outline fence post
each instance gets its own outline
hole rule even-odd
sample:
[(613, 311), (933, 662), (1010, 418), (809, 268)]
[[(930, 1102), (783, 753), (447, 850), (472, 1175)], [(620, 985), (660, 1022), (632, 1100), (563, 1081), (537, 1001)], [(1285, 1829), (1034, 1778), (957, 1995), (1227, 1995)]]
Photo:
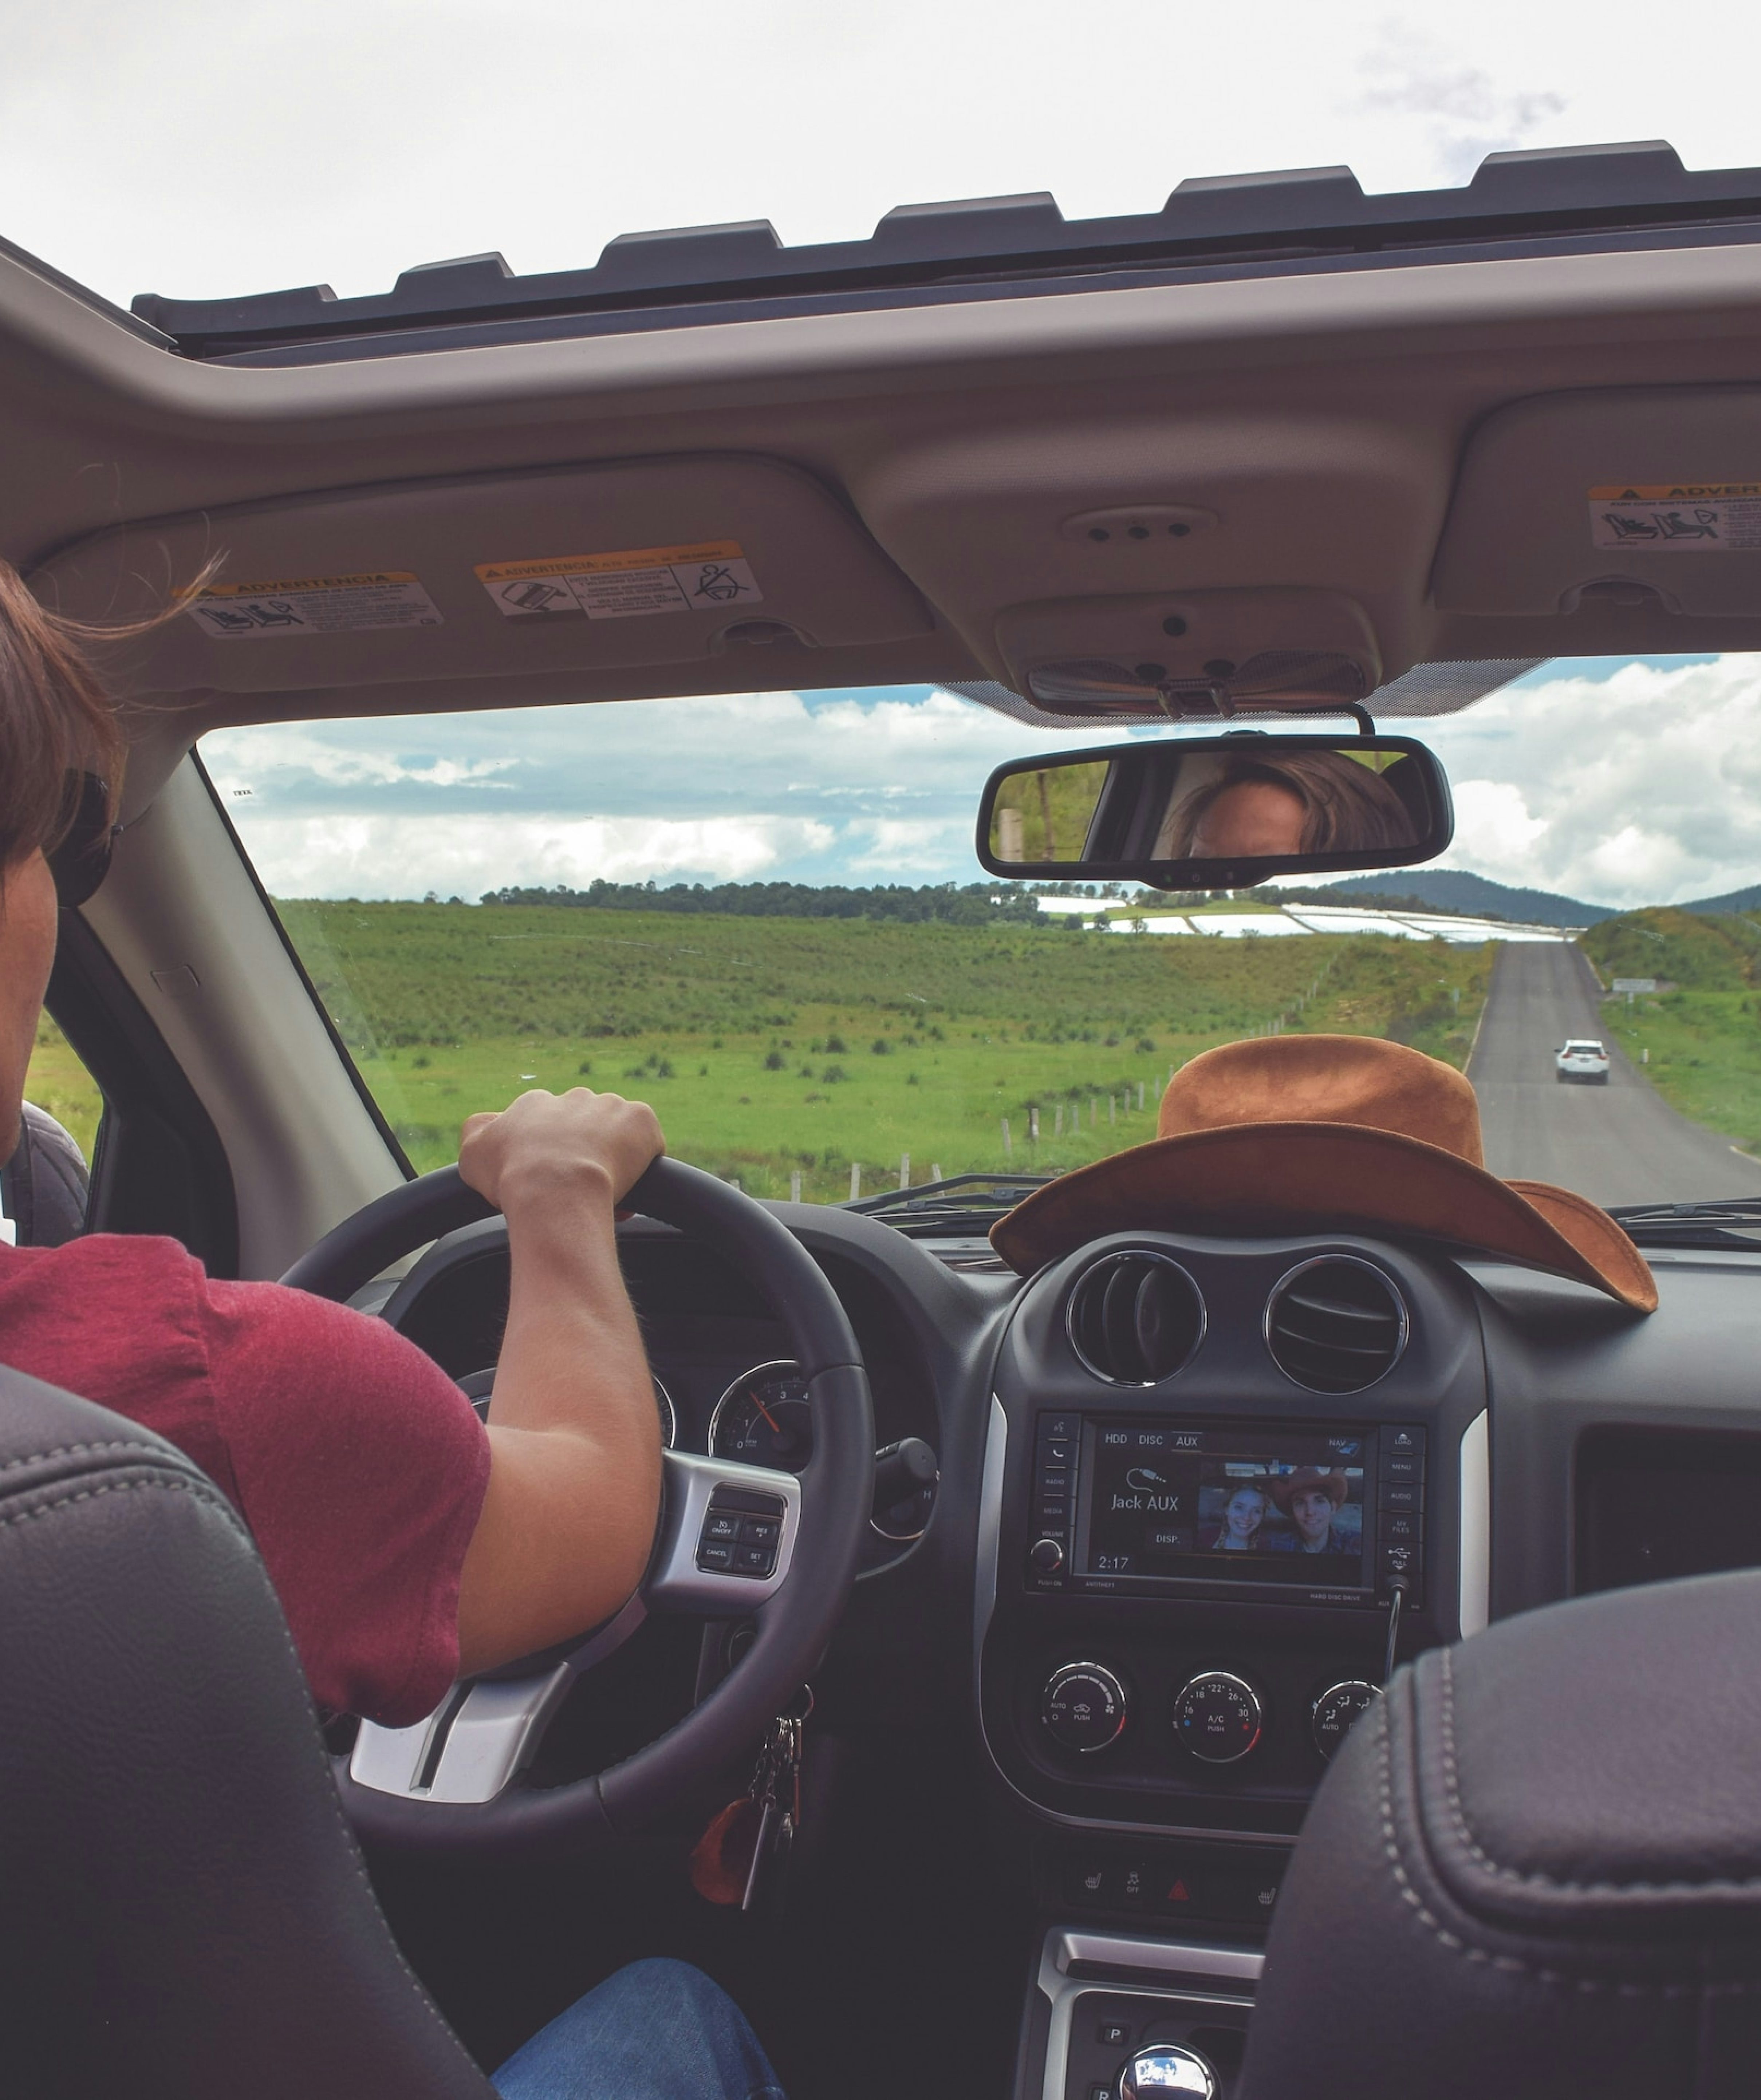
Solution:
[(859, 1198), (861, 1191), (861, 1168), (859, 1163), (853, 1162), (850, 1171), (850, 1199), (854, 1201)]
[(1116, 1123), (1117, 1096), (1110, 1093), (1108, 1099), (1110, 1127)]
[(798, 1203), (801, 1199), (801, 1190), (802, 1177), (801, 1170), (797, 1168), (791, 1171), (790, 1184), (790, 1202)]
[(943, 1179), (940, 1163), (933, 1162), (931, 1168), (931, 1180), (934, 1183), (938, 1183)]
[(1064, 1133), (1064, 1105), (1061, 1102), (1055, 1105), (1054, 1138), (1061, 1138)]
[(1143, 1111), (1145, 1105), (1145, 1083), (1141, 1080), (1137, 1083), (1136, 1093), (1136, 1107), (1140, 1113)]
[(901, 1155), (899, 1171), (899, 1189), (903, 1190), (908, 1189), (911, 1185), (910, 1176), (910, 1154), (905, 1154)]
[(1000, 1119), (1003, 1150), (1006, 1160), (1012, 1157), (1012, 1143), (1009, 1121), (1006, 1116)]
[(1037, 1144), (1039, 1139), (1039, 1111), (1036, 1105), (1029, 1108), (1029, 1137), (1031, 1143)]

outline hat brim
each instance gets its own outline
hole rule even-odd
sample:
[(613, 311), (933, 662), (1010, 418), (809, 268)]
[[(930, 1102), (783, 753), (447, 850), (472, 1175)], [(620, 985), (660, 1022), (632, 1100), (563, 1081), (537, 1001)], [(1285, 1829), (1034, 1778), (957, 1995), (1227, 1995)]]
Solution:
[(1271, 1234), (1324, 1228), (1406, 1232), (1477, 1248), (1583, 1282), (1639, 1312), (1656, 1309), (1656, 1282), (1639, 1250), (1612, 1217), (1582, 1197), (1544, 1183), (1504, 1181), (1445, 1149), (1398, 1133), (1340, 1123), (1292, 1122), (1232, 1125), (1151, 1141), (1063, 1175), (1027, 1198), (991, 1229), (991, 1243), (1013, 1269), (1026, 1274), (1095, 1238), (1129, 1229)]

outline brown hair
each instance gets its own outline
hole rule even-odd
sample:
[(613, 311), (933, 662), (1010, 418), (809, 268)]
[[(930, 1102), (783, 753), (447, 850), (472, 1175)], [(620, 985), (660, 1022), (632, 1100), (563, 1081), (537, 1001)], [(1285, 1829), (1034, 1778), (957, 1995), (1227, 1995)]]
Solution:
[(108, 633), (51, 612), (40, 604), (11, 566), (0, 559), (0, 871), (14, 867), (38, 850), (51, 850), (64, 838), (78, 809), (81, 776), (88, 773), (107, 783), (113, 814), (126, 748), (113, 708), (85, 655), (85, 645)]
[(1220, 777), (1177, 805), (1155, 847), (1158, 857), (1189, 858), (1203, 817), (1222, 795), (1242, 783), (1258, 782), (1279, 788), (1299, 800), (1304, 810), (1300, 849), (1305, 852), (1394, 849), (1415, 844), (1419, 827), (1396, 789), (1386, 779), (1345, 752), (1321, 751), (1261, 758), (1245, 757), (1232, 763)]

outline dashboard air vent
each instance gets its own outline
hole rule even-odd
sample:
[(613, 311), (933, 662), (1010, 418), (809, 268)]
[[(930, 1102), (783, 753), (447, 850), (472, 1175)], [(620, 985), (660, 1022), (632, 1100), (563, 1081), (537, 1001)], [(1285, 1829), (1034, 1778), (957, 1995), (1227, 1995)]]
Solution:
[(1407, 1308), (1392, 1282), (1377, 1267), (1352, 1257), (1319, 1257), (1299, 1266), (1280, 1281), (1268, 1301), (1265, 1317), (1266, 1345), (1276, 1365), (1293, 1381), (1312, 1391), (1329, 1393), (1356, 1392), (1376, 1381), (1396, 1363), (1407, 1340)]
[(1171, 1376), (1189, 1361), (1203, 1335), (1206, 1309), (1196, 1285), (1184, 1269), (1167, 1257), (1142, 1251), (1127, 1250), (1100, 1260), (1081, 1275), (1070, 1295), (1066, 1321), (1071, 1344), (1084, 1365), (1097, 1376), (1116, 1384), (1151, 1385)]

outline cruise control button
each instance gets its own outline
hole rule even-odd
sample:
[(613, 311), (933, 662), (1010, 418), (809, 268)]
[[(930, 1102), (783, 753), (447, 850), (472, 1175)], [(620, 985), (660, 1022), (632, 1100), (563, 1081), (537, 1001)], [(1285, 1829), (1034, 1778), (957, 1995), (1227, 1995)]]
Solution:
[(700, 1546), (697, 1555), (697, 1564), (700, 1568), (708, 1571), (726, 1571), (732, 1568), (735, 1548), (732, 1545), (705, 1542)]
[(702, 1536), (705, 1543), (714, 1542), (732, 1543), (740, 1536), (740, 1519), (731, 1512), (712, 1510), (704, 1518)]
[(741, 1545), (733, 1548), (735, 1572), (745, 1575), (767, 1577), (775, 1571), (775, 1546)]
[(770, 1518), (746, 1517), (739, 1521), (739, 1542), (744, 1545), (775, 1548), (780, 1530), (780, 1524), (777, 1520)]

